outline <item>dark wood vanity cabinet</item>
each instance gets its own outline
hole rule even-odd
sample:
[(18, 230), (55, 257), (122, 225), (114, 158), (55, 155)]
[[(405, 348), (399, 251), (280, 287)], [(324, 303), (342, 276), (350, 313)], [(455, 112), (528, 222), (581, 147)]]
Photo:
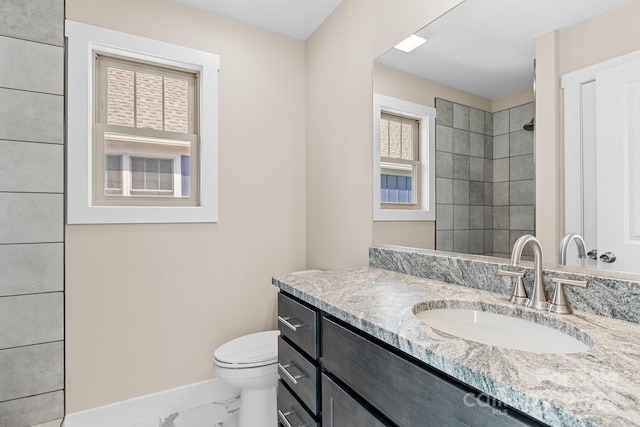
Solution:
[(320, 366), (319, 362), (320, 352), (320, 314), (318, 310), (280, 292), (278, 296), (278, 326), (281, 334), (278, 340), (278, 369), (280, 377), (277, 399), (279, 425), (286, 427), (308, 426), (320, 426)]
[[(279, 343), (280, 381), (278, 389), (278, 409), (281, 426), (367, 427), (390, 426), (410, 427), (435, 426), (539, 426), (544, 425), (492, 399), (488, 399), (474, 390), (354, 328), (284, 293), (279, 293), (279, 317), (290, 319), (279, 322), (282, 335)], [(297, 332), (305, 329), (314, 331), (315, 339)], [(287, 326), (285, 322), (294, 323)]]

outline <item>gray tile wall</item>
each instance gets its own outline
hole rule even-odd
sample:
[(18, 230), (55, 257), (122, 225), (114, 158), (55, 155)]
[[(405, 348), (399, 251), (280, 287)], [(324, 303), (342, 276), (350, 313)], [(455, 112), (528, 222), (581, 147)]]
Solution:
[(436, 137), (436, 248), (441, 250), (508, 257), (514, 242), (521, 235), (534, 232), (535, 195), (534, 172), (534, 133), (523, 129), (523, 125), (533, 118), (533, 102), (496, 113), (491, 113), (441, 99), (436, 99), (437, 118)]
[[(533, 102), (520, 106), (494, 113), (494, 128), (493, 137), (494, 141), (493, 164), (494, 169), (493, 180), (493, 256), (509, 257), (513, 244), (517, 238), (525, 234), (534, 234), (535, 210), (534, 132), (524, 130), (523, 126), (533, 118), (534, 110)], [(530, 256), (530, 248), (526, 248), (525, 255)]]
[(436, 248), (441, 250), (479, 254), (484, 254), (492, 251), (492, 228), (488, 219), (492, 218), (493, 189), (492, 185), (493, 169), (491, 157), (493, 150), (493, 121), (491, 113), (441, 99), (436, 99), (437, 118), (436, 137)]
[(64, 0), (3, 0), (0, 4), (0, 151), (0, 426), (27, 427), (61, 418), (64, 412), (63, 401), (64, 376), (63, 369), (63, 238), (64, 216), (64, 45), (63, 40)]

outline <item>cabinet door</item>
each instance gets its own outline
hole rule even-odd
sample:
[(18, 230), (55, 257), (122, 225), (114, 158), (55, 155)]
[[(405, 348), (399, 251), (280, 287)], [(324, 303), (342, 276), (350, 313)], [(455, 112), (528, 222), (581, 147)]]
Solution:
[(322, 423), (323, 427), (353, 427), (357, 426), (376, 427), (383, 427), (392, 425), (382, 422), (361, 405), (345, 391), (327, 376), (323, 373), (322, 378)]

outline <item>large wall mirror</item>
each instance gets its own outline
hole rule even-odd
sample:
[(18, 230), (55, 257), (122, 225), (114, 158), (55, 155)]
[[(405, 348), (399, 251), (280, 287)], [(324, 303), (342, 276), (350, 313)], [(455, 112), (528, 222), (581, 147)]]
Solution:
[[(583, 221), (565, 223), (564, 187), (565, 95), (560, 86), (564, 76), (640, 49), (637, 25), (640, 14), (640, 0), (525, 0), (466, 0), (414, 34), (427, 41), (408, 53), (393, 47), (375, 61), (373, 91), (377, 94), (432, 108), (436, 111), (435, 147), (436, 221), (374, 221), (374, 243), (398, 245), (509, 258), (513, 242), (523, 234), (537, 234), (540, 228), (549, 228), (556, 246), (565, 232), (576, 232), (587, 236), (587, 250), (595, 249), (596, 235), (592, 236)], [(420, 188), (419, 176), (413, 176), (402, 157), (413, 155), (403, 142), (410, 127), (385, 116), (374, 125), (387, 142), (381, 157), (386, 169), (375, 169), (384, 201), (411, 204), (412, 189)], [(549, 146), (549, 122), (537, 123), (536, 111), (558, 111), (551, 146), (555, 161), (545, 170)], [(579, 259), (573, 245), (568, 255), (570, 265), (628, 271), (632, 268)], [(535, 53), (544, 53), (545, 79), (536, 83), (554, 96), (536, 97)], [(558, 190), (558, 199), (548, 203), (535, 180), (549, 177)], [(550, 208), (558, 219), (557, 225), (544, 222)], [(580, 181), (579, 200), (584, 199), (584, 186), (590, 183)], [(543, 149), (540, 143), (541, 134), (548, 147)], [(399, 120), (411, 119), (396, 111)], [(394, 167), (393, 155), (399, 160)], [(581, 158), (577, 167), (582, 172)]]

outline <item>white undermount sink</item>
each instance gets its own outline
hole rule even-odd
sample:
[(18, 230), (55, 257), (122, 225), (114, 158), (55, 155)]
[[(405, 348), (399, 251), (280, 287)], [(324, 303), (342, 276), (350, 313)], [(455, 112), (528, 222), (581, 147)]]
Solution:
[(468, 340), (498, 347), (540, 353), (553, 353), (557, 354), (576, 353), (587, 351), (590, 346), (572, 336), (551, 327), (508, 315), (494, 313), (477, 309), (461, 308), (439, 308), (427, 309), (418, 307), (413, 311), (416, 317), (433, 328), (451, 335)]

